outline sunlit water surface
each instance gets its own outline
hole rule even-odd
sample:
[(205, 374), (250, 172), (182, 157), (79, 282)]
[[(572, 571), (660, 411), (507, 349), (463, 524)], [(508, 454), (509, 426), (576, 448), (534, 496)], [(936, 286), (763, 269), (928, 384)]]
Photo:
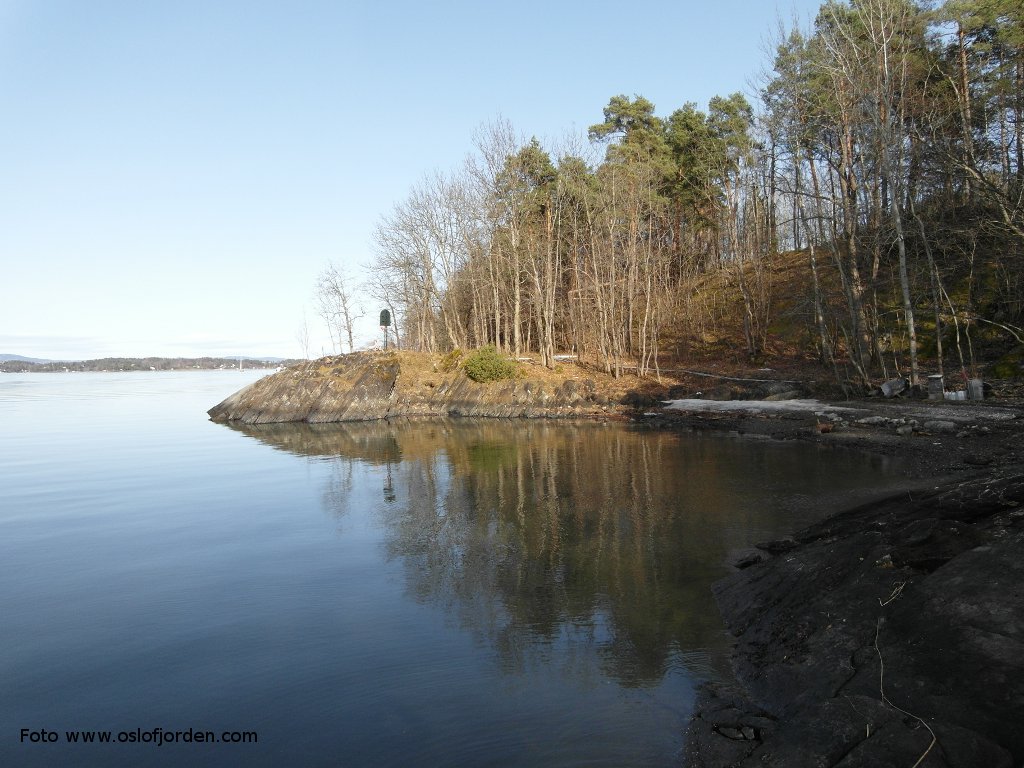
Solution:
[[(861, 454), (720, 436), (647, 432), (613, 425), (494, 421), (233, 428), (208, 422), (204, 411), (263, 372), (218, 372), (0, 375), (0, 765), (389, 766), (662, 766), (677, 765), (697, 683), (728, 674), (728, 641), (708, 590), (729, 550), (783, 534), (864, 489), (896, 482), (900, 468)], [(257, 744), (67, 744), (65, 731), (90, 728), (126, 734), (154, 730), (255, 732)], [(22, 743), (21, 728), (59, 734), (57, 743)]]

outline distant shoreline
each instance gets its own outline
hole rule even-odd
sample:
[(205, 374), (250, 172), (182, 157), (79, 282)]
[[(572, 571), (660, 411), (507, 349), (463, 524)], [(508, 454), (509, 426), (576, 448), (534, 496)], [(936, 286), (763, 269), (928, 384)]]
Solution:
[(115, 357), (76, 361), (56, 361), (34, 362), (22, 360), (0, 360), (0, 373), (20, 373), (107, 372), (193, 370), (213, 370), (239, 368), (272, 370), (282, 366), (290, 365), (298, 361), (274, 358), (258, 359), (230, 357), (171, 358), (161, 357), (130, 358)]

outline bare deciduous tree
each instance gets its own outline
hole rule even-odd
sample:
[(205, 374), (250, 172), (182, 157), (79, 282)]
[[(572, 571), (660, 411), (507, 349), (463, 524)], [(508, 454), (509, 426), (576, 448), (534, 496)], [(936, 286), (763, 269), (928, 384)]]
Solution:
[(350, 353), (354, 350), (354, 334), (356, 321), (366, 315), (363, 307), (356, 297), (357, 288), (353, 285), (352, 280), (344, 271), (332, 262), (318, 276), (316, 291), (317, 312), (325, 323), (336, 351), (341, 351), (341, 345), (346, 342)]
[(304, 359), (309, 359), (310, 335), (306, 315), (304, 310), (303, 315), (302, 323), (296, 331), (296, 339), (299, 345), (300, 350)]

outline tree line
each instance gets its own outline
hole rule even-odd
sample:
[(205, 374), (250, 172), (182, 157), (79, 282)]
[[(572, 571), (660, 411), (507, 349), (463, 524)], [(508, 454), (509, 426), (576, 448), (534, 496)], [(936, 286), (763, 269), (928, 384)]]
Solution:
[[(828, 0), (809, 29), (779, 27), (769, 70), (762, 75), (754, 104), (740, 93), (712, 98), (704, 109), (689, 102), (663, 118), (643, 96), (613, 96), (583, 140), (546, 148), (536, 139), (523, 141), (506, 121), (483, 126), (463, 167), (427, 176), (379, 220), (366, 291), (392, 313), (394, 334), (402, 347), (432, 352), (493, 344), (510, 355), (536, 354), (551, 367), (557, 352), (572, 353), (618, 375), (628, 365), (642, 375), (656, 374), (667, 353), (676, 358), (726, 315), (736, 321), (747, 357), (758, 361), (770, 347), (778, 307), (777, 272), (781, 257), (798, 253), (809, 279), (797, 308), (809, 348), (844, 381), (860, 384), (898, 372), (917, 382), (922, 356), (966, 370), (975, 365), (975, 341), (984, 330), (1024, 344), (1024, 122), (1024, 9), (1017, 0), (948, 0), (937, 7), (910, 0)], [(328, 270), (323, 276), (321, 314), (339, 330), (352, 325), (351, 295)], [(728, 302), (709, 287), (727, 285)]]

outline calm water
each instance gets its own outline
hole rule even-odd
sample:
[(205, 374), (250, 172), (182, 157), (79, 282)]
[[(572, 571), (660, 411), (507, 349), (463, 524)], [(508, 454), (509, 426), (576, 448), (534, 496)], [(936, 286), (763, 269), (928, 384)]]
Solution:
[[(233, 428), (208, 422), (205, 410), (262, 372), (0, 375), (0, 765), (599, 766), (677, 765), (696, 683), (726, 674), (728, 643), (708, 591), (729, 549), (783, 534), (853, 490), (897, 479), (898, 468), (859, 454), (719, 436), (648, 433), (618, 426), (496, 422), (414, 423)], [(139, 738), (156, 730), (257, 733), (258, 744), (67, 744), (67, 730), (94, 729)], [(57, 734), (57, 743), (21, 743), (21, 728)]]

